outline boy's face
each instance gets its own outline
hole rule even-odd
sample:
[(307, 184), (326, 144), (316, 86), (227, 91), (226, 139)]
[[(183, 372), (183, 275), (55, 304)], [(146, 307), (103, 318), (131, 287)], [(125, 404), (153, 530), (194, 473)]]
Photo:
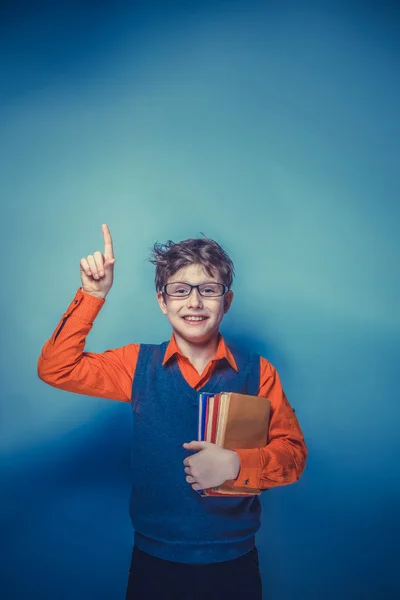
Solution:
[[(181, 339), (193, 344), (201, 344), (209, 341), (218, 334), (219, 327), (224, 315), (228, 311), (233, 299), (233, 291), (228, 291), (221, 297), (207, 298), (201, 296), (198, 289), (194, 288), (189, 297), (183, 298), (164, 296), (162, 292), (157, 292), (157, 299), (162, 312), (168, 317), (177, 340)], [(192, 264), (177, 271), (173, 276), (169, 278), (167, 283), (178, 282), (194, 285), (215, 282), (222, 283), (216, 271), (214, 277), (207, 274), (202, 265)], [(201, 316), (203, 320), (187, 320), (191, 316)]]

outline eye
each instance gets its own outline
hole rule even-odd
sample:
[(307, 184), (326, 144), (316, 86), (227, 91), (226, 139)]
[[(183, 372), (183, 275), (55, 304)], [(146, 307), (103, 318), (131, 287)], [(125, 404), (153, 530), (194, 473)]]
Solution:
[(173, 295), (176, 296), (185, 296), (189, 294), (190, 292), (190, 287), (184, 284), (182, 284), (178, 282), (179, 283), (173, 283), (168, 285), (168, 290), (167, 288), (168, 293)]
[(218, 293), (218, 285), (216, 285), (208, 284), (202, 288), (201, 289), (202, 294), (209, 295), (214, 295)]
[(176, 296), (185, 296), (190, 293), (190, 288), (189, 286), (184, 284), (185, 283), (177, 283), (170, 286), (170, 292)]

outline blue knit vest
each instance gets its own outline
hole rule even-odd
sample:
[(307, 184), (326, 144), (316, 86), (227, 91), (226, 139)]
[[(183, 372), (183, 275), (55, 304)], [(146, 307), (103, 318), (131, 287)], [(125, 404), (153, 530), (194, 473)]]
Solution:
[[(261, 505), (258, 496), (242, 497), (200, 497), (187, 481), (183, 461), (194, 453), (183, 448), (183, 443), (198, 439), (198, 392), (186, 382), (174, 357), (162, 365), (168, 342), (158, 345), (141, 345), (133, 383), (131, 400), (133, 417), (132, 460), (133, 482), (130, 504), (130, 514), (135, 533), (134, 542), (137, 547), (150, 555), (171, 561), (190, 564), (206, 564), (234, 559), (250, 551), (254, 546), (256, 533), (260, 526)], [(219, 360), (209, 382), (199, 391), (216, 392), (228, 391), (257, 395), (259, 387), (260, 357), (230, 348), (238, 367), (238, 373), (231, 367), (226, 359)]]

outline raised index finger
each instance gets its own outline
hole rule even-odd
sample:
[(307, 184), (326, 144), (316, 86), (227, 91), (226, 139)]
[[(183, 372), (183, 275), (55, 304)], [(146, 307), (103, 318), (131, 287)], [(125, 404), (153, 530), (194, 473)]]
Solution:
[(114, 257), (112, 240), (110, 232), (108, 226), (105, 224), (103, 224), (102, 227), (103, 236), (104, 240), (104, 245), (105, 249), (104, 252), (104, 256), (106, 260), (113, 259)]

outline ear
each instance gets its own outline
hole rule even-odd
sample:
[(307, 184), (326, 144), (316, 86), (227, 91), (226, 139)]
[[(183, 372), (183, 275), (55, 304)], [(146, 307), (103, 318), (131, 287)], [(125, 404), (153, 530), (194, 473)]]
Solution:
[(160, 290), (158, 293), (157, 291), (156, 297), (161, 310), (165, 316), (166, 314), (167, 316), (167, 309), (164, 295)]
[(224, 314), (226, 314), (230, 308), (231, 305), (234, 297), (234, 294), (232, 290), (229, 290), (224, 296)]

